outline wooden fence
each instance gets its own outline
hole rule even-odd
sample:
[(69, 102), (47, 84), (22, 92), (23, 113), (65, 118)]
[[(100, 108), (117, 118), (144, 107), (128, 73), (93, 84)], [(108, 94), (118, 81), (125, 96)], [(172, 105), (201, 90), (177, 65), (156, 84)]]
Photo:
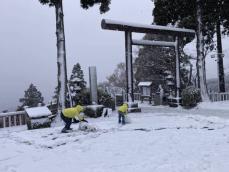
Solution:
[(14, 126), (25, 125), (26, 123), (26, 115), (25, 111), (18, 111), (16, 112), (10, 112), (4, 113), (0, 113), (0, 128), (10, 127)]
[[(141, 94), (139, 93), (134, 93), (134, 101), (140, 101), (141, 99)], [(127, 94), (125, 92), (124, 97), (124, 101), (128, 100), (127, 99)]]
[(209, 95), (210, 99), (212, 102), (223, 101), (228, 101), (229, 99), (229, 92), (224, 92), (226, 93), (210, 93)]
[[(224, 92), (226, 93), (209, 93), (210, 100), (213, 102), (222, 101), (229, 101), (229, 92)], [(141, 94), (139, 93), (134, 93), (134, 100), (136, 101), (140, 101), (141, 99)], [(127, 98), (127, 94), (124, 95), (124, 99), (126, 102)], [(154, 99), (154, 94), (152, 94), (152, 99)]]

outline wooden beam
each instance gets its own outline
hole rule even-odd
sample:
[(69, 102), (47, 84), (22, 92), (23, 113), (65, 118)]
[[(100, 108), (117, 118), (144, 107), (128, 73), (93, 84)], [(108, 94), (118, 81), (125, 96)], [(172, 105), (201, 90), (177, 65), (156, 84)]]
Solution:
[(133, 39), (132, 41), (132, 45), (136, 45), (149, 46), (155, 46), (170, 47), (174, 47), (176, 46), (175, 42), (171, 42), (159, 41), (142, 40), (137, 40)]
[(180, 68), (180, 58), (179, 43), (179, 39), (180, 38), (176, 37), (176, 42), (175, 40), (176, 46), (175, 46), (176, 62), (176, 94), (177, 104), (179, 107), (180, 101), (180, 97), (181, 97), (180, 93), (181, 89), (180, 91), (181, 87)]
[(6, 126), (6, 117), (2, 117), (3, 121), (3, 128), (7, 127)]
[(139, 24), (124, 22), (117, 21), (113, 20), (103, 19), (101, 23), (102, 29), (120, 31), (129, 32), (144, 33), (159, 34), (176, 36), (183, 37), (190, 37), (194, 38), (195, 36), (195, 31), (190, 29), (177, 28), (173, 27), (164, 26), (156, 25), (147, 25)]
[(27, 114), (26, 113), (25, 111), (17, 111), (15, 112), (10, 112), (4, 113), (0, 113), (0, 117), (5, 117), (17, 115), (23, 114)]

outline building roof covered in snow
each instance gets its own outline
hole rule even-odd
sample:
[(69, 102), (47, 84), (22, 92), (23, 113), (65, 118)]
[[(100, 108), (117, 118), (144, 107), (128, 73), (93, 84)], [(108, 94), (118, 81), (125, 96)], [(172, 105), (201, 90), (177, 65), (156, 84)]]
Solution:
[(43, 107), (39, 107), (27, 108), (25, 110), (27, 114), (30, 118), (35, 118), (44, 117), (52, 115), (51, 111), (45, 106), (41, 106)]
[(149, 25), (139, 24), (126, 22), (114, 21), (116, 20), (103, 19), (101, 23), (102, 28), (105, 29), (119, 31), (129, 31), (139, 33), (145, 33), (158, 34), (162, 34), (178, 36), (182, 36), (195, 37), (195, 31), (190, 29), (178, 28), (165, 26), (153, 25)]
[(139, 82), (138, 86), (142, 87), (143, 86), (148, 86), (148, 87), (152, 85), (152, 82)]

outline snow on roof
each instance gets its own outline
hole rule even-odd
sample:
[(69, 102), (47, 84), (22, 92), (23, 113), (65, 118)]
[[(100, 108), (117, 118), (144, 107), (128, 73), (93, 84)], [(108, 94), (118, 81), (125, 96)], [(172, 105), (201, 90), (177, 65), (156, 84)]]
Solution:
[(170, 81), (167, 81), (167, 85), (174, 85), (174, 82)]
[(51, 111), (45, 106), (41, 107), (26, 108), (25, 110), (29, 117), (34, 118), (46, 116), (52, 115)]
[(138, 86), (151, 86), (152, 84), (152, 82), (139, 82)]
[(77, 77), (74, 78), (70, 81), (73, 82), (81, 82), (83, 80)]
[(172, 79), (175, 78), (171, 75), (169, 75), (164, 78), (168, 79)]
[(190, 29), (178, 28), (165, 26), (155, 25), (151, 25), (139, 24), (127, 22), (116, 21), (116, 20), (103, 19), (101, 25), (103, 29), (107, 29), (121, 31), (131, 30), (134, 32), (140, 32), (146, 33), (144, 32), (161, 33), (165, 33), (175, 35), (179, 35), (195, 36), (195, 31)]
[(105, 106), (101, 105), (87, 105), (86, 107), (91, 109), (96, 110), (97, 108), (101, 108)]
[(77, 86), (76, 85), (75, 90), (81, 90), (81, 87)]

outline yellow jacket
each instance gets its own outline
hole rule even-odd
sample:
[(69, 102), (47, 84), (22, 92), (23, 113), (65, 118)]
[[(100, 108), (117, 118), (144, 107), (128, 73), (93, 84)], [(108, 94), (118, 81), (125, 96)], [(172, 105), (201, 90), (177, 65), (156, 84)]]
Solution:
[(84, 117), (80, 116), (81, 111), (82, 113), (83, 111), (83, 107), (79, 105), (75, 106), (77, 107), (69, 108), (67, 108), (62, 111), (63, 115), (68, 118), (75, 118), (77, 116), (80, 121), (84, 119), (82, 118)]
[(123, 113), (127, 114), (128, 110), (128, 106), (125, 102), (123, 105), (119, 107), (118, 111), (122, 112)]

